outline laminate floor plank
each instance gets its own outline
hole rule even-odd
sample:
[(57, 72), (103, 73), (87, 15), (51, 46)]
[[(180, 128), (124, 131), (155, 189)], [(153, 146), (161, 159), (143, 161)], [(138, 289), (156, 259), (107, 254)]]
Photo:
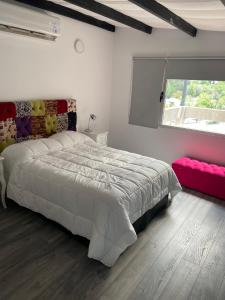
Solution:
[[(70, 274), (70, 276), (75, 274), (70, 272), (74, 267), (77, 271), (76, 276), (78, 277), (82, 275), (80, 267), (82, 261), (82, 257), (86, 259), (86, 255), (85, 251), (81, 251), (77, 255), (76, 243), (73, 241), (65, 242), (65, 240), (60, 243), (56, 245), (55, 249), (50, 252), (46, 253), (35, 259), (31, 262), (24, 265), (22, 273), (18, 269), (16, 275), (12, 276), (12, 280), (14, 280), (19, 283), (13, 291), (8, 291), (7, 298), (14, 300), (21, 299), (26, 299), (27, 295), (29, 295), (29, 300), (34, 299), (50, 299), (57, 294), (60, 287), (60, 282), (68, 279)], [(71, 249), (74, 248), (76, 255), (71, 255)], [(57, 286), (54, 286), (54, 289), (51, 288), (53, 282), (57, 282)], [(44, 290), (46, 291), (46, 295), (40, 296)], [(22, 276), (23, 280), (18, 280)], [(61, 299), (67, 294), (65, 293)], [(49, 293), (51, 295), (48, 297), (47, 297)]]
[[(166, 211), (153, 220), (150, 224), (140, 235), (145, 242), (142, 248), (136, 248), (137, 251), (133, 252), (132, 259), (124, 270), (119, 275), (120, 281), (117, 277), (112, 281), (105, 280), (104, 287), (102, 284), (99, 290), (99, 286), (88, 296), (92, 298), (94, 294), (97, 299), (112, 296), (116, 299), (121, 300), (128, 298), (132, 289), (140, 280), (143, 273), (147, 271), (155, 261), (160, 254), (166, 247), (169, 242), (176, 234), (180, 227), (189, 215), (192, 215), (194, 209), (199, 203), (193, 198), (191, 198), (184, 210), (183, 203), (181, 203), (182, 210), (177, 209), (173, 211), (173, 205)], [(131, 253), (128, 252), (136, 245), (139, 246), (139, 240), (123, 254), (119, 261), (123, 261), (125, 256), (129, 257)], [(180, 201), (177, 198), (176, 201)], [(98, 292), (95, 290), (98, 289)]]
[(220, 300), (224, 300), (225, 298), (225, 278), (224, 276), (223, 281), (220, 287), (219, 291), (217, 291), (217, 298), (215, 299)]
[(108, 268), (99, 262), (88, 258), (87, 254), (88, 250), (87, 246), (65, 229), (41, 216), (10, 202), (7, 210), (0, 209), (0, 300), (46, 300), (50, 299), (59, 300), (155, 300), (216, 299), (220, 300), (225, 299), (225, 202), (196, 192), (184, 189), (174, 200), (171, 206), (154, 218), (145, 230), (139, 234), (137, 242), (126, 250), (112, 268)]
[[(225, 257), (224, 253), (225, 241), (225, 219), (219, 228), (219, 229), (215, 240), (205, 260), (198, 277), (196, 281), (190, 294), (189, 299), (201, 299), (210, 300), (214, 298), (216, 299), (219, 298), (220, 289), (222, 285), (223, 281), (225, 277)], [(220, 293), (224, 296), (224, 292)], [(216, 227), (215, 230), (216, 232)]]
[(204, 220), (201, 224), (201, 228), (194, 240), (193, 240), (184, 257), (184, 259), (190, 262), (201, 265), (203, 264), (206, 257), (212, 246), (217, 235), (219, 231), (220, 226), (223, 224), (224, 218), (224, 207), (222, 210), (220, 206), (211, 206), (209, 211), (205, 219)]
[(193, 286), (195, 283), (199, 273), (200, 273), (201, 267), (194, 264), (193, 264), (182, 259), (177, 267), (165, 288), (159, 297), (159, 300), (184, 300), (188, 299), (190, 293), (191, 293)]
[(138, 284), (135, 289), (135, 292), (132, 292), (128, 298), (128, 299), (132, 300), (143, 299), (141, 300), (152, 299), (158, 299), (169, 281), (173, 273), (176, 269), (185, 253), (190, 243), (200, 230), (202, 221), (208, 213), (209, 209), (208, 205), (204, 208), (204, 204), (200, 201), (194, 208), (173, 238), (157, 259), (155, 260), (153, 265), (146, 271), (148, 272), (143, 272)]

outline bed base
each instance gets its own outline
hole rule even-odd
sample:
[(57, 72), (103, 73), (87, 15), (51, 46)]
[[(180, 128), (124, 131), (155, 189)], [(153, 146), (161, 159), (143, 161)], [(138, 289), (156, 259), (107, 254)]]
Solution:
[(161, 200), (152, 208), (148, 210), (145, 214), (132, 224), (137, 234), (144, 230), (153, 218), (161, 211), (166, 208), (171, 204), (171, 199), (170, 201), (168, 196), (168, 195)]

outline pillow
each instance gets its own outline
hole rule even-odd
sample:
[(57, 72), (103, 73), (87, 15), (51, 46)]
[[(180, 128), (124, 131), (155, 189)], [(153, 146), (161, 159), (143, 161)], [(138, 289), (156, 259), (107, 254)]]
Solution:
[(70, 147), (76, 144), (87, 143), (95, 143), (91, 138), (79, 132), (71, 131), (63, 131), (63, 132), (52, 135), (49, 139), (53, 139), (57, 141), (64, 147)]

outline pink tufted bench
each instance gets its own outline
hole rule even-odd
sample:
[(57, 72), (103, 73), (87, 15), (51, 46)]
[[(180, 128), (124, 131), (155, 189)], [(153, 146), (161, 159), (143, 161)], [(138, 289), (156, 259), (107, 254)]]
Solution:
[(176, 160), (172, 163), (172, 167), (176, 174), (181, 184), (182, 185), (187, 187), (225, 200), (225, 166), (215, 165), (217, 164), (211, 164), (187, 157), (183, 157)]

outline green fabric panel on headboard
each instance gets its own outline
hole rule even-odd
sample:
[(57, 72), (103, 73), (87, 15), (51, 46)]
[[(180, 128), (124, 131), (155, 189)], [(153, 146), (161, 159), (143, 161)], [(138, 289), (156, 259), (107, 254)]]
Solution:
[(14, 143), (16, 143), (31, 139), (35, 139), (39, 138), (48, 137), (53, 134), (65, 130), (71, 130), (76, 131), (77, 118), (76, 107), (76, 100), (72, 99), (59, 99), (55, 100), (43, 100), (21, 101), (0, 102), (0, 153), (6, 147)]

